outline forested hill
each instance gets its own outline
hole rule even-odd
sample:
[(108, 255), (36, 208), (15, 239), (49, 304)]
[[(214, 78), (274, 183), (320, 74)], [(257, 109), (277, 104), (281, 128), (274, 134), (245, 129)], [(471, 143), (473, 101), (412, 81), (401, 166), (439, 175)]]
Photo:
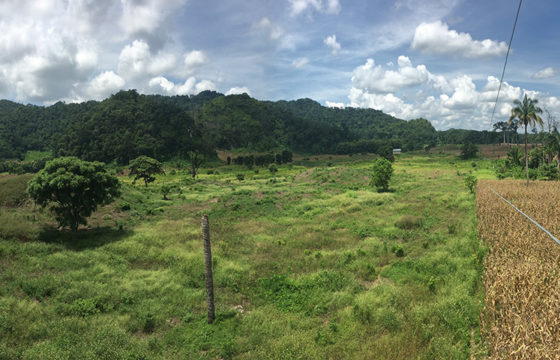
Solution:
[(226, 96), (208, 90), (194, 96), (178, 96), (142, 95), (133, 90), (120, 92), (101, 102), (93, 101), (77, 104), (58, 103), (47, 107), (19, 104), (5, 100), (0, 100), (0, 159), (22, 159), (28, 150), (51, 151), (54, 156), (74, 155), (87, 160), (115, 161), (122, 164), (139, 155), (147, 155), (163, 160), (178, 156), (182, 158), (188, 150), (197, 149), (207, 153), (220, 149), (240, 149), (263, 152), (287, 149), (302, 153), (342, 153), (377, 152), (380, 147), (401, 147), (405, 150), (419, 149), (436, 143), (438, 133), (426, 119), (403, 121), (376, 110), (348, 108), (344, 109), (327, 108), (310, 99), (272, 102), (256, 100), (245, 94)]

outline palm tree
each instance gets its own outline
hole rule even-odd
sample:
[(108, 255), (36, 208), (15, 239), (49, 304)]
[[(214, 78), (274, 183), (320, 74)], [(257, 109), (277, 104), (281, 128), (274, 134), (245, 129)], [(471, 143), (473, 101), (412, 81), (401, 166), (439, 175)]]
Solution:
[(510, 119), (508, 119), (508, 123), (511, 123), (514, 119), (518, 119), (520, 124), (524, 125), (525, 129), (525, 163), (527, 183), (527, 188), (529, 184), (528, 164), (527, 147), (527, 128), (529, 124), (533, 128), (536, 124), (543, 125), (543, 121), (538, 114), (542, 113), (542, 109), (537, 106), (539, 100), (528, 98), (526, 93), (522, 101), (517, 100), (517, 99), (512, 102), (516, 105), (511, 111)]

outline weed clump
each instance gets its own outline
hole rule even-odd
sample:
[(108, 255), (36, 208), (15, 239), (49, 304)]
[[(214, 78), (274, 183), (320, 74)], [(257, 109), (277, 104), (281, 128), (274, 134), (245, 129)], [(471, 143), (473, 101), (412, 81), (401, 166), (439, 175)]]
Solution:
[(422, 218), (418, 216), (410, 215), (403, 215), (395, 224), (396, 227), (405, 230), (410, 230), (414, 228), (421, 227), (422, 225)]

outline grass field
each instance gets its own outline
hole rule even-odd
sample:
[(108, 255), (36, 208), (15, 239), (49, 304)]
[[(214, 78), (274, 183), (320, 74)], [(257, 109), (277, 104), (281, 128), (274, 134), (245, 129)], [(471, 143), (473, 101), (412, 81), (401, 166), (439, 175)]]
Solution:
[[(476, 237), (475, 197), (466, 190), (462, 177), (470, 171), (480, 178), (491, 178), (493, 172), (488, 161), (461, 161), (455, 155), (401, 155), (396, 162), (390, 192), (378, 193), (368, 185), (373, 156), (301, 158), (292, 165), (281, 165), (275, 177), (265, 169), (248, 170), (239, 166), (204, 168), (197, 182), (190, 179), (187, 170), (171, 169), (148, 187), (122, 176), (123, 198), (97, 212), (74, 241), (68, 232), (58, 232), (50, 215), (22, 199), (1, 205), (0, 216), (0, 359), (12, 359), (330, 359), (465, 359), (485, 355), (480, 339), (480, 313), (484, 301), (482, 281), (484, 251)], [(214, 261), (214, 273), (217, 322), (207, 325), (200, 218), (204, 212), (209, 215)], [(163, 183), (176, 186), (165, 201), (159, 189)], [(0, 182), (15, 181), (3, 176)]]

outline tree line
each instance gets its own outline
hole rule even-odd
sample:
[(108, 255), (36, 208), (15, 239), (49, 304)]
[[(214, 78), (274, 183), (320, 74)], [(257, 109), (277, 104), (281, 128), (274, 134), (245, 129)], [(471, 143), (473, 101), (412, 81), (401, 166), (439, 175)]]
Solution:
[(185, 158), (193, 150), (209, 156), (217, 150), (239, 150), (254, 153), (276, 153), (287, 150), (305, 154), (336, 153), (341, 154), (374, 153), (400, 147), (403, 151), (424, 149), (438, 144), (497, 143), (502, 140), (502, 133), (488, 131), (458, 130), (436, 131), (427, 119), (401, 120), (377, 110), (352, 108), (340, 109), (325, 107), (310, 99), (291, 101), (259, 101), (245, 94), (227, 96), (214, 92), (206, 91), (194, 96), (177, 96), (143, 95), (133, 90), (120, 92), (100, 102), (90, 101), (78, 104), (57, 103), (47, 107), (20, 104), (0, 99), (0, 160), (22, 160), (28, 150), (49, 151), (54, 157), (73, 156), (86, 160), (112, 162), (122, 165), (139, 156), (145, 155), (162, 161), (177, 158)]

